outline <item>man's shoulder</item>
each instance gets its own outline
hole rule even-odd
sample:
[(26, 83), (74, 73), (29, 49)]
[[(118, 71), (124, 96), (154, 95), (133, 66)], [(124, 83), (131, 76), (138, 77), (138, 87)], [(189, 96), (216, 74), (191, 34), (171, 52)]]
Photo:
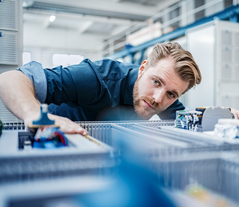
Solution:
[(121, 79), (126, 76), (128, 75), (131, 70), (138, 70), (139, 66), (138, 65), (125, 63), (115, 60), (113, 60), (105, 58), (105, 59), (100, 60), (96, 61), (91, 61), (88, 59), (85, 60), (96, 72), (100, 74), (100, 76), (104, 79), (110, 79), (114, 80)]
[(80, 63), (75, 65), (68, 66), (68, 68), (74, 68), (83, 67), (87, 65), (95, 69), (95, 68), (103, 70), (111, 69), (126, 70), (137, 68), (138, 70), (139, 66), (140, 65), (130, 63), (126, 63), (118, 61), (119, 60), (114, 60), (106, 58), (99, 60), (93, 61), (87, 58)]
[[(139, 68), (139, 65), (135, 64), (122, 62), (117, 60), (107, 59), (109, 58), (105, 58), (97, 61), (92, 62), (94, 64), (98, 66), (102, 66), (102, 65), (110, 67), (114, 67), (120, 69), (124, 69)], [(88, 58), (86, 61), (89, 62), (91, 62)]]

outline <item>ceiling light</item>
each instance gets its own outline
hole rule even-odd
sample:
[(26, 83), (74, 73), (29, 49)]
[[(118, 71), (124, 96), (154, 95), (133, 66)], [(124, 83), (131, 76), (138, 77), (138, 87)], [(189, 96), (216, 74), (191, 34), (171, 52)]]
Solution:
[(56, 16), (52, 15), (49, 17), (49, 21), (52, 22), (55, 20)]

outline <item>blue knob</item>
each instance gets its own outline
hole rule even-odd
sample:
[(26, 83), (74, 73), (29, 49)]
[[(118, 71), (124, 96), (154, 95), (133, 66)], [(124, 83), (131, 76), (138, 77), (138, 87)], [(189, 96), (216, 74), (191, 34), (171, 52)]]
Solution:
[(43, 104), (40, 106), (40, 110), (41, 110), (39, 119), (36, 120), (31, 123), (34, 125), (54, 125), (55, 123), (55, 121), (54, 120), (50, 120), (48, 117), (47, 112), (48, 114), (48, 106), (47, 104)]

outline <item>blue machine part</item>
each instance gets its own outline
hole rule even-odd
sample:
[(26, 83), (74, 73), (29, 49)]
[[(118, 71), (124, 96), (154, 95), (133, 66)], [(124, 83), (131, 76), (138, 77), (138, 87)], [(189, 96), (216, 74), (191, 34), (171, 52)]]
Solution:
[(33, 143), (33, 148), (41, 148), (50, 149), (63, 147), (68, 146), (68, 142), (67, 139), (62, 131), (59, 130), (59, 127), (42, 127), (44, 128), (39, 128), (34, 138), (35, 141)]
[(193, 111), (187, 110), (176, 111), (175, 127), (178, 128), (194, 131), (198, 131), (199, 130), (198, 128), (201, 123), (201, 119), (202, 113), (201, 111), (197, 111), (195, 110)]
[(118, 174), (115, 178), (116, 181), (110, 186), (104, 189), (96, 191), (92, 193), (86, 193), (83, 195), (79, 195), (75, 197), (76, 203), (80, 203), (84, 206), (93, 207), (146, 207), (146, 206), (155, 207), (161, 206), (168, 207), (174, 207), (176, 206), (173, 202), (160, 187), (161, 184), (155, 175), (136, 162), (123, 159), (119, 168)]
[(47, 112), (48, 114), (48, 108), (47, 104), (42, 104), (40, 107), (41, 112), (40, 115), (39, 119), (32, 122), (33, 125), (54, 125), (55, 123), (55, 121), (54, 120), (50, 120), (48, 117)]

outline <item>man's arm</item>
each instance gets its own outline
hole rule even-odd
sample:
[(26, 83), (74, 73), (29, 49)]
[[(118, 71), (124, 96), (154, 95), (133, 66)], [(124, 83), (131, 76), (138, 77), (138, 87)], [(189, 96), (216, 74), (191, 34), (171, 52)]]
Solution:
[[(40, 104), (35, 95), (35, 90), (33, 85), (29, 78), (20, 71), (11, 71), (0, 74), (0, 97), (7, 108), (16, 116), (24, 121), (25, 125), (29, 125), (34, 120), (38, 118), (40, 114)], [(61, 117), (54, 115), (48, 114), (49, 118), (55, 120), (55, 123), (60, 126), (61, 130), (67, 133), (79, 133), (84, 135), (89, 133), (77, 124), (66, 118)]]

